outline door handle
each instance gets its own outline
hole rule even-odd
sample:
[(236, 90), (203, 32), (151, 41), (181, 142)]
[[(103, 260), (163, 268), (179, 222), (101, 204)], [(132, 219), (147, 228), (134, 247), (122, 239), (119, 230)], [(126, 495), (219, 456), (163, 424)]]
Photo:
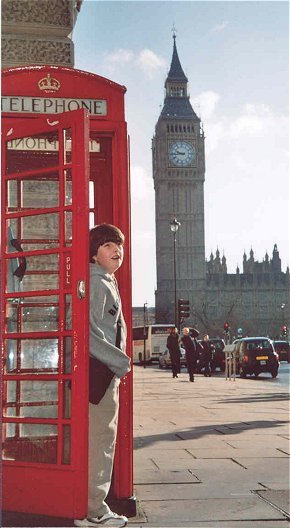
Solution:
[(85, 297), (86, 292), (85, 281), (83, 280), (79, 280), (77, 286), (77, 295), (79, 299), (84, 299)]

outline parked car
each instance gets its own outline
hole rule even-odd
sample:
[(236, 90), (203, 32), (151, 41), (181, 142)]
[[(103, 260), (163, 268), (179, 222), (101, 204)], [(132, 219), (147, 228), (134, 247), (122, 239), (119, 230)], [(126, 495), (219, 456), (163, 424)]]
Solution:
[[(211, 363), (211, 371), (214, 372), (218, 367), (222, 373), (225, 371), (225, 354), (224, 350), (225, 346), (225, 343), (223, 339), (215, 338), (211, 338), (213, 339), (209, 339), (209, 343), (211, 343), (214, 347)], [(197, 372), (200, 373), (202, 372), (204, 367), (202, 361), (202, 354), (200, 351), (197, 367)], [(202, 344), (202, 341), (197, 341)]]
[(286, 362), (290, 363), (290, 346), (288, 341), (284, 341), (280, 340), (282, 341), (273, 341), (274, 348), (277, 353), (278, 353), (279, 359), (281, 361), (288, 361)]
[[(171, 360), (169, 352), (170, 351), (166, 348), (164, 352), (159, 356), (159, 368), (162, 369), (167, 368), (171, 368)], [(182, 366), (186, 366), (186, 362), (185, 349), (182, 347), (180, 347), (181, 352), (180, 365)]]
[(234, 351), (237, 363), (237, 371), (241, 377), (245, 378), (247, 374), (251, 375), (253, 374), (257, 377), (260, 373), (269, 372), (273, 378), (277, 377), (279, 366), (279, 358), (277, 352), (274, 350), (273, 341), (266, 337), (249, 337), (240, 339), (238, 343), (236, 343)]

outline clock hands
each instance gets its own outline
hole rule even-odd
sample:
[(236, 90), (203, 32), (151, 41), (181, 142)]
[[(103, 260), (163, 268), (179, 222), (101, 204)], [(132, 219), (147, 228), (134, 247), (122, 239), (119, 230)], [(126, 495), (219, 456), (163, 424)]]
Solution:
[(169, 147), (169, 156), (171, 161), (175, 166), (179, 167), (183, 167), (190, 166), (195, 156), (195, 147), (189, 143), (185, 141), (180, 141), (171, 143)]

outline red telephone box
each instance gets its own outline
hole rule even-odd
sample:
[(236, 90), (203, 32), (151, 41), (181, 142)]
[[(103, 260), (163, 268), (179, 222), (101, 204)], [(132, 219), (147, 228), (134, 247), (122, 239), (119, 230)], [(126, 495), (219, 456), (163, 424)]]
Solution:
[[(124, 116), (124, 87), (96, 75), (68, 68), (45, 66), (3, 70), (2, 91), (2, 243), (1, 255), (3, 352), (2, 357), (2, 394), (3, 510), (77, 518), (85, 517), (87, 504), (88, 384), (88, 228), (103, 221), (115, 224), (126, 234), (126, 246), (124, 263), (118, 274), (125, 318), (128, 326), (128, 353), (131, 354), (131, 289), (129, 189), (127, 131)], [(112, 489), (114, 498), (128, 503), (128, 510), (134, 513), (132, 462), (132, 375), (128, 374), (121, 383), (119, 428)]]

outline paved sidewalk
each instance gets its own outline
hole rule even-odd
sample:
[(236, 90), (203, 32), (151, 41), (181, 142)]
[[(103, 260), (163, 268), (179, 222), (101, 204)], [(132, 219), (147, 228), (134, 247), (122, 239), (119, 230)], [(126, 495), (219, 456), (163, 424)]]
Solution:
[(289, 416), (288, 391), (280, 387), (271, 379), (238, 379), (227, 382), (221, 373), (209, 378), (197, 375), (194, 383), (189, 383), (187, 373), (184, 369), (177, 379), (172, 379), (170, 371), (159, 370), (156, 366), (144, 367), (136, 366), (134, 370), (134, 435), (135, 439), (134, 462), (135, 470), (134, 474), (135, 490), (139, 507), (139, 517), (130, 520), (129, 526), (147, 528), (159, 527), (284, 528), (288, 525), (287, 512), (289, 508)]

